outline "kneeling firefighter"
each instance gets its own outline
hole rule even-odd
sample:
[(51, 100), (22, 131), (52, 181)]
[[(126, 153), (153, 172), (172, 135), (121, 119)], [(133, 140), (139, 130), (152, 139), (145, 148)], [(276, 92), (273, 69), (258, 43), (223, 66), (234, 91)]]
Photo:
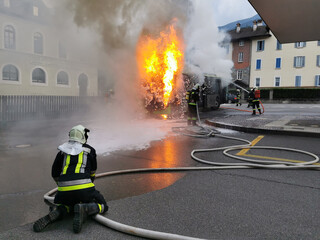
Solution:
[(87, 144), (88, 134), (89, 130), (81, 125), (77, 125), (70, 130), (69, 135), (69, 141), (57, 147), (59, 151), (52, 166), (52, 177), (57, 183), (58, 187), (58, 191), (54, 198), (54, 202), (57, 206), (47, 215), (35, 222), (33, 226), (34, 232), (41, 232), (45, 227), (51, 223), (61, 219), (68, 213), (74, 211), (73, 230), (75, 233), (79, 233), (87, 216), (105, 212), (108, 210), (108, 206), (103, 196), (95, 188), (94, 182), (97, 165), (96, 152), (94, 148)]
[(201, 85), (197, 84), (189, 91), (187, 91), (186, 96), (187, 101), (188, 105), (188, 114), (187, 121), (188, 125), (191, 125), (195, 126), (196, 125), (197, 115), (197, 103), (199, 100), (199, 96), (200, 86)]

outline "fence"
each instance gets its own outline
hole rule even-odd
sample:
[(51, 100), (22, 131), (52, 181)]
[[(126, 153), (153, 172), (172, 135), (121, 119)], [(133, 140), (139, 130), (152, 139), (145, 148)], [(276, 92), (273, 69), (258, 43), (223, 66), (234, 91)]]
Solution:
[(6, 122), (24, 120), (32, 119), (51, 118), (58, 118), (62, 116), (67, 117), (80, 109), (86, 108), (87, 105), (93, 97), (62, 96), (0, 96), (0, 122)]

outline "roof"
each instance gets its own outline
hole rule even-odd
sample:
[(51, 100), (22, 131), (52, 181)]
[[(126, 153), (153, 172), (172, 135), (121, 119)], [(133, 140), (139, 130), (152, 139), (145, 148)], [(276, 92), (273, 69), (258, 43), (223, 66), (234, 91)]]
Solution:
[(288, 43), (306, 41), (311, 41), (320, 40), (320, 31), (317, 24), (320, 22), (320, 13), (319, 15), (320, 4), (320, 0), (248, 0), (271, 30), (280, 43)]
[(256, 30), (254, 32), (252, 27), (242, 28), (240, 30), (237, 34), (236, 29), (228, 32), (231, 38), (231, 41), (236, 41), (242, 39), (248, 39), (264, 37), (270, 37), (271, 35), (267, 26), (258, 26)]
[[(49, 19), (50, 19), (51, 13), (49, 9), (44, 3), (42, 0), (11, 0), (10, 3), (10, 7), (5, 7), (4, 4), (0, 4), (0, 13), (24, 19), (24, 20), (28, 20), (33, 21), (39, 23), (44, 23), (44, 24), (48, 23)], [(35, 6), (39, 8), (39, 16), (34, 16), (33, 13), (33, 7)]]
[[(248, 18), (240, 20), (235, 21), (227, 24), (223, 26), (220, 26), (218, 27), (220, 31), (230, 31), (235, 29), (238, 22), (239, 24), (240, 22), (242, 28), (252, 27), (253, 25), (253, 21), (257, 21), (262, 19), (261, 18), (257, 13), (255, 16)], [(265, 26), (266, 25), (264, 22), (261, 24)]]

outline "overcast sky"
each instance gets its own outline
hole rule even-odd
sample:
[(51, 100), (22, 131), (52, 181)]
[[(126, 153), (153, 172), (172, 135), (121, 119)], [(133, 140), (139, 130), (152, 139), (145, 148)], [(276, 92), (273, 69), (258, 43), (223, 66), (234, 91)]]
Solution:
[[(257, 14), (253, 7), (251, 5), (248, 0), (212, 0), (213, 6), (213, 12), (217, 26), (222, 26), (231, 22), (251, 17)], [(50, 2), (54, 0), (44, 0), (44, 2), (48, 3), (48, 6), (51, 6)], [(73, 0), (76, 1), (78, 0)]]
[(215, 15), (216, 24), (219, 26), (222, 26), (231, 22), (251, 17), (257, 14), (253, 7), (251, 5), (248, 0), (213, 0), (213, 11)]

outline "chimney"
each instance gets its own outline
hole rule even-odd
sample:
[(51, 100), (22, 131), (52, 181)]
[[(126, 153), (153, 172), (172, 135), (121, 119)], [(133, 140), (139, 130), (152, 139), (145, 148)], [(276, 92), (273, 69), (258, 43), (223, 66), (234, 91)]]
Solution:
[(241, 24), (239, 23), (237, 23), (236, 32), (239, 33), (241, 28)]
[(257, 29), (257, 21), (255, 19), (253, 22), (253, 31), (256, 31)]
[(263, 22), (260, 18), (257, 22), (257, 26), (263, 26)]

